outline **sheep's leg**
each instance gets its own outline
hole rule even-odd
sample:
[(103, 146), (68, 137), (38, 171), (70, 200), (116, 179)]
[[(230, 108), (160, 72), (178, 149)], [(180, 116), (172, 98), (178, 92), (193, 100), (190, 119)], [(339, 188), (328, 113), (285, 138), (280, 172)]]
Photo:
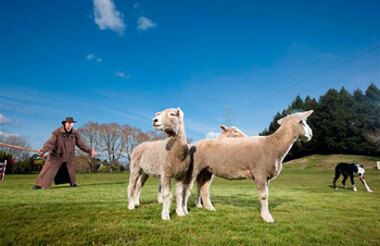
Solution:
[(211, 202), (210, 197), (210, 193), (209, 191), (211, 183), (213, 179), (213, 174), (207, 171), (204, 171), (203, 174), (203, 183), (201, 186), (201, 190), (200, 192), (202, 197), (202, 201), (204, 206), (207, 210), (210, 210), (215, 211), (215, 209)]
[(197, 183), (197, 192), (195, 202), (196, 207), (200, 208), (204, 207), (202, 205), (201, 192), (201, 188), (204, 183), (204, 179), (203, 170), (197, 177), (196, 181)]
[(135, 208), (134, 194), (135, 194), (136, 183), (139, 175), (139, 168), (134, 168), (132, 169), (131, 169), (129, 182), (128, 189), (128, 198), (129, 202), (128, 209), (132, 210), (133, 209)]
[(170, 207), (172, 199), (171, 189), (170, 184), (170, 177), (165, 176), (161, 176), (161, 182), (163, 197), (162, 220), (170, 220)]
[(187, 181), (184, 188), (183, 197), (184, 195), (183, 202), (183, 209), (185, 214), (189, 214), (187, 206), (188, 204), (188, 200), (191, 194), (191, 190), (193, 186), (195, 179), (196, 175), (195, 177), (191, 177), (188, 182)]
[(141, 173), (139, 177), (136, 185), (135, 192), (134, 203), (135, 201), (135, 206), (139, 206), (140, 204), (139, 199), (141, 191), (142, 188), (149, 177), (146, 173)]
[(163, 202), (163, 196), (162, 192), (161, 181), (159, 182), (158, 191), (157, 200), (159, 204), (162, 204)]
[(198, 176), (200, 172), (199, 170), (193, 170), (191, 174), (192, 175), (187, 176), (185, 179), (184, 191), (183, 196), (184, 196), (183, 203), (183, 207), (185, 214), (188, 214), (188, 210), (187, 206), (188, 204), (188, 200), (191, 194), (191, 190), (193, 186), (195, 180)]
[(184, 188), (183, 184), (183, 180), (177, 179), (176, 182), (176, 188), (175, 192), (176, 198), (176, 212), (178, 216), (185, 216), (186, 214), (184, 213), (183, 206), (183, 188)]
[(256, 186), (258, 190), (260, 202), (261, 204), (261, 215), (262, 219), (266, 222), (272, 223), (275, 221), (274, 220), (269, 212), (268, 205), (269, 192), (268, 191), (269, 181), (265, 180), (267, 179), (261, 178), (263, 179), (256, 179)]
[(197, 208), (201, 208), (203, 207), (202, 203), (201, 194), (201, 187), (202, 183), (201, 181), (197, 179), (197, 192), (195, 201), (195, 205)]

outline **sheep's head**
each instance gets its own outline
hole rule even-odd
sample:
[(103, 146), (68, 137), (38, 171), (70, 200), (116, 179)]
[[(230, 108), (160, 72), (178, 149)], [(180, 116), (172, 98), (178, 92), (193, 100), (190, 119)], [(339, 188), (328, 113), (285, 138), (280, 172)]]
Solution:
[(183, 111), (179, 108), (176, 109), (170, 108), (160, 112), (156, 113), (152, 123), (154, 129), (156, 130), (160, 130), (166, 133), (167, 135), (172, 136), (178, 135), (181, 130), (182, 130), (183, 126), (183, 119), (184, 115)]
[(313, 135), (312, 130), (306, 121), (309, 116), (313, 113), (313, 110), (308, 111), (299, 113), (295, 113), (287, 116), (277, 121), (279, 125), (289, 125), (289, 127), (293, 127), (293, 130), (298, 139), (305, 141), (310, 141)]
[(220, 125), (221, 130), (222, 128), (222, 132), (219, 136), (219, 138), (235, 138), (246, 137), (248, 136), (241, 131), (241, 130), (236, 127), (232, 126), (233, 127), (227, 127), (224, 125)]

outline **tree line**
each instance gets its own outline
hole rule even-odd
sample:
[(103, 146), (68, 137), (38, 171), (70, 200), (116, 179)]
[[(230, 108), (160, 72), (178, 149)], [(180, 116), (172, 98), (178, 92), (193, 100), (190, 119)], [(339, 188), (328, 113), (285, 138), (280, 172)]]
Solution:
[[(309, 117), (308, 122), (313, 131), (313, 137), (310, 142), (302, 143), (296, 142), (288, 154), (286, 160), (294, 159), (313, 154), (351, 154), (378, 155), (380, 150), (380, 90), (372, 83), (364, 92), (358, 89), (350, 94), (343, 86), (339, 91), (334, 89), (329, 90), (317, 100), (307, 95), (304, 100), (298, 95), (287, 108), (275, 115), (268, 128), (259, 135), (268, 135), (274, 132), (279, 127), (277, 120), (289, 114), (301, 111), (314, 110), (313, 114)], [(137, 145), (145, 141), (153, 141), (167, 138), (164, 133), (153, 131), (144, 132), (140, 129), (127, 124), (123, 125), (116, 123), (103, 123), (89, 122), (77, 129), (82, 138), (90, 148), (97, 149), (100, 155), (96, 157), (90, 157), (78, 149), (74, 163), (78, 171), (86, 172), (107, 171), (113, 172), (122, 170), (124, 166), (120, 163), (130, 163), (132, 151)], [(31, 157), (29, 152), (17, 149), (0, 146), (0, 161), (11, 156), (15, 159), (16, 163), (7, 170), (11, 172), (21, 173), (28, 172), (38, 172), (44, 162), (36, 159), (37, 155)], [(28, 142), (19, 135), (0, 136), (0, 141), (6, 143), (29, 148)], [(193, 141), (188, 139), (189, 144)]]
[(268, 135), (274, 132), (279, 127), (277, 120), (289, 114), (301, 111), (314, 110), (314, 113), (309, 117), (308, 122), (313, 131), (313, 137), (310, 142), (304, 143), (296, 142), (288, 154), (285, 160), (289, 160), (313, 154), (349, 154), (378, 155), (380, 146), (380, 90), (372, 82), (364, 92), (359, 89), (350, 94), (343, 86), (339, 91), (334, 89), (330, 89), (317, 100), (307, 95), (304, 100), (298, 95), (287, 108), (275, 115), (268, 128), (259, 134), (262, 135)]
[[(131, 155), (134, 148), (141, 143), (147, 141), (153, 141), (167, 138), (162, 132), (151, 131), (143, 132), (140, 128), (132, 127), (128, 124), (122, 125), (115, 123), (105, 123), (101, 124), (94, 122), (89, 122), (77, 129), (81, 137), (90, 148), (97, 149), (102, 159), (103, 156), (103, 161), (100, 161), (99, 158), (89, 157), (88, 164), (88, 171), (96, 172), (100, 163), (104, 166), (111, 172), (117, 171), (124, 167), (120, 164), (122, 159), (125, 159), (128, 164), (131, 159)], [(79, 156), (83, 156), (83, 152), (80, 152)]]
[[(103, 123), (89, 122), (76, 129), (85, 143), (91, 148), (97, 149), (99, 155), (96, 157), (90, 157), (80, 150), (76, 150), (76, 156), (74, 162), (77, 170), (85, 172), (96, 172), (101, 165), (102, 170), (111, 172), (123, 170), (124, 166), (121, 162), (129, 163), (132, 151), (137, 145), (145, 141), (153, 141), (167, 138), (164, 133), (153, 131), (144, 132), (139, 128), (131, 126), (127, 124), (123, 125), (116, 123)], [(0, 146), (0, 151), (8, 154), (3, 154), (4, 158), (0, 158), (0, 162), (7, 157), (12, 156), (16, 161), (13, 166), (9, 166), (8, 172), (18, 173), (33, 172), (40, 171), (43, 161), (37, 159), (37, 155), (30, 156), (30, 153), (22, 150)], [(30, 146), (25, 139), (17, 135), (6, 137), (0, 137), (0, 141), (6, 143), (24, 147)]]

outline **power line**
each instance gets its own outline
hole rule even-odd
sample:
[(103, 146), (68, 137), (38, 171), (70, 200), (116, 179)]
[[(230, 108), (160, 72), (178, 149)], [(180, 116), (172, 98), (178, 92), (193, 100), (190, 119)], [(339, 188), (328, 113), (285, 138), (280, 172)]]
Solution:
[[(337, 68), (341, 66), (351, 62), (354, 60), (367, 54), (374, 51), (380, 47), (380, 45), (378, 45), (365, 51), (361, 53), (335, 65), (325, 70), (311, 76), (307, 78), (303, 79), (292, 85), (275, 93), (273, 93), (269, 96), (264, 97), (260, 99), (250, 103), (244, 106), (245, 108), (253, 104), (257, 104), (261, 102), (274, 97), (274, 96), (282, 94), (295, 87), (315, 78), (316, 78)], [(238, 110), (242, 110), (244, 108), (238, 108)]]

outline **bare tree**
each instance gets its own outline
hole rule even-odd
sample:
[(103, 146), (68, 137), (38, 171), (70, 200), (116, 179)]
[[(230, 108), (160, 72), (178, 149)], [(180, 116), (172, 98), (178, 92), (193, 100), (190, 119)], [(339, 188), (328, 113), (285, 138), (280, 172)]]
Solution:
[(364, 133), (364, 135), (368, 140), (370, 142), (374, 144), (379, 151), (380, 149), (380, 129), (376, 129), (372, 131), (368, 131)]
[[(18, 135), (11, 135), (9, 136), (0, 136), (0, 142), (4, 142), (5, 143), (22, 147), (29, 148), (29, 145), (27, 141), (22, 137)], [(29, 152), (28, 152), (24, 150), (13, 148), (2, 146), (0, 146), (0, 150), (12, 154), (16, 161), (21, 161), (27, 159), (29, 156)]]
[(126, 146), (126, 142), (124, 140), (122, 127), (116, 123), (111, 123), (107, 124), (101, 124), (99, 130), (100, 128), (100, 146), (105, 154), (107, 159), (108, 164), (111, 166), (111, 172), (116, 169), (116, 164), (118, 164), (120, 159), (125, 151)]
[[(80, 134), (80, 135), (89, 147), (93, 149), (98, 149), (100, 140), (100, 125), (97, 123), (91, 122), (85, 123), (82, 127), (77, 129), (77, 130)], [(97, 165), (96, 158), (89, 155), (88, 160), (88, 164), (89, 172), (93, 171), (94, 172), (98, 171), (97, 170)]]
[(131, 159), (131, 154), (133, 150), (136, 146), (142, 142), (147, 141), (149, 140), (149, 136), (147, 134), (143, 133), (141, 129), (133, 127), (131, 127), (128, 125), (124, 125), (123, 128), (123, 139), (126, 144), (125, 155), (127, 158), (129, 163)]
[(153, 131), (149, 131), (146, 133), (148, 136), (150, 141), (154, 141), (166, 139), (167, 138), (166, 134), (162, 132)]

